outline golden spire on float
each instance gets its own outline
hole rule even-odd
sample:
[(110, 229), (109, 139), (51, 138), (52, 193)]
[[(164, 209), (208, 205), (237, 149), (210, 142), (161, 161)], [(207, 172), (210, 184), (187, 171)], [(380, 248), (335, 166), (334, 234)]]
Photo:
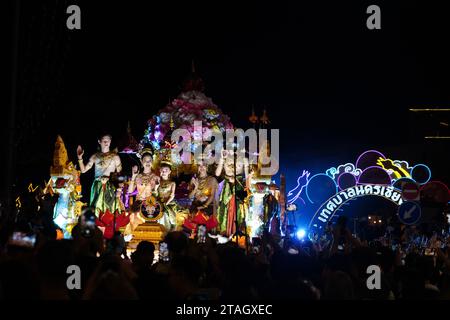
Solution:
[(132, 134), (131, 125), (129, 120), (128, 119), (127, 125), (126, 134), (124, 137), (120, 139), (118, 144), (118, 148), (120, 151), (120, 153), (135, 153), (137, 152), (139, 148), (139, 144)]
[(53, 164), (50, 168), (50, 174), (53, 175), (63, 175), (70, 172), (67, 169), (68, 163), (69, 161), (67, 151), (63, 140), (60, 135), (58, 135), (55, 143), (55, 147), (53, 155)]
[(270, 120), (268, 116), (267, 115), (266, 109), (264, 109), (263, 112), (263, 114), (260, 118), (261, 123), (265, 125), (268, 125), (270, 122)]
[(249, 118), (249, 121), (253, 124), (255, 125), (258, 121), (258, 116), (256, 116), (253, 105), (252, 108), (252, 113)]

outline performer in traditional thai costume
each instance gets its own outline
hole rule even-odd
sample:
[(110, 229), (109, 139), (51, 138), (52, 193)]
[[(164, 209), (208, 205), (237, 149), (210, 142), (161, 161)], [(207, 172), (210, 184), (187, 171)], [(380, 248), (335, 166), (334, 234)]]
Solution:
[(207, 230), (210, 231), (218, 226), (216, 215), (217, 203), (214, 198), (218, 188), (218, 183), (215, 177), (208, 175), (208, 167), (206, 163), (200, 162), (198, 165), (198, 177), (194, 176), (191, 180), (189, 197), (192, 201), (190, 212), (193, 218), (186, 221), (183, 226), (192, 231), (196, 230), (197, 225), (205, 225)]
[(84, 204), (80, 201), (81, 195), (81, 186), (79, 178), (80, 173), (69, 160), (66, 148), (62, 137), (58, 135), (56, 141), (53, 156), (53, 162), (50, 168), (50, 179), (46, 185), (44, 193), (58, 194), (58, 200), (54, 207), (54, 212), (53, 217), (54, 221), (62, 230), (66, 239), (71, 238), (71, 229), (77, 222), (79, 213), (81, 215), (81, 206)]
[[(220, 159), (216, 171), (216, 176), (221, 176), (223, 170), (224, 176), (223, 186), (219, 198), (219, 203), (217, 211), (218, 227), (219, 232), (228, 236), (236, 232), (236, 219), (240, 230), (242, 226), (248, 209), (248, 207), (245, 201), (246, 196), (245, 179), (248, 175), (248, 171), (249, 167), (248, 160), (245, 156), (241, 156), (233, 151), (227, 150), (222, 150)], [(242, 154), (245, 154), (245, 151), (238, 151)]]
[(152, 150), (148, 148), (145, 148), (139, 153), (143, 170), (140, 174), (138, 167), (134, 166), (132, 169), (132, 177), (128, 187), (128, 193), (133, 193), (137, 188), (137, 192), (135, 201), (131, 207), (130, 222), (125, 231), (125, 235), (130, 235), (137, 227), (151, 217), (152, 213), (158, 215), (159, 211), (155, 212), (156, 207), (150, 208), (156, 199), (156, 187), (160, 182), (160, 177), (152, 172), (152, 162), (153, 164)]
[(68, 183), (68, 181), (62, 178), (58, 178), (55, 183), (55, 187), (52, 189), (57, 192), (58, 196), (58, 200), (54, 207), (53, 220), (62, 230), (65, 239), (70, 239), (71, 235), (68, 229), (69, 224), (71, 223), (74, 218), (71, 214), (73, 204), (71, 203), (71, 199), (70, 195), (73, 191), (73, 185)]
[(63, 231), (65, 240), (71, 238), (71, 231), (74, 225), (77, 223), (78, 217), (81, 213), (81, 207), (83, 204), (79, 199), (81, 198), (79, 180), (79, 171), (76, 170), (71, 162), (67, 166), (66, 170), (67, 174), (64, 179), (63, 177), (57, 178), (52, 189), (59, 195), (58, 200), (54, 208), (54, 216), (53, 214), (54, 221)]
[(270, 233), (275, 236), (281, 236), (281, 228), (280, 205), (278, 200), (276, 196), (277, 191), (277, 186), (272, 183), (269, 187), (269, 192), (264, 198), (264, 228)]
[(115, 187), (110, 180), (111, 174), (120, 173), (122, 169), (121, 161), (120, 158), (116, 152), (110, 150), (110, 145), (112, 139), (110, 135), (103, 135), (98, 141), (101, 151), (91, 156), (87, 164), (85, 165), (82, 157), (85, 151), (79, 145), (77, 149), (78, 160), (81, 172), (84, 173), (91, 169), (95, 164), (95, 179), (91, 187), (90, 206), (95, 207), (95, 212), (98, 218), (100, 212), (105, 212), (108, 210), (112, 213), (120, 210), (120, 202), (117, 196)]
[(157, 187), (157, 199), (160, 204), (163, 215), (157, 222), (164, 226), (167, 232), (174, 231), (176, 226), (176, 218), (178, 207), (174, 200), (175, 196), (176, 183), (170, 180), (171, 168), (171, 163), (168, 161), (161, 161), (160, 168), (160, 183)]

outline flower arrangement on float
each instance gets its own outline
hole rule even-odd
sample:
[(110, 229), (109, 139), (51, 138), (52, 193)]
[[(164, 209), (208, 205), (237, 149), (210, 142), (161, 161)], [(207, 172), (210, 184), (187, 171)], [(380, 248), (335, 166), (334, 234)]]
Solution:
[[(191, 135), (191, 139), (198, 138), (194, 136), (194, 121), (202, 121), (202, 141), (209, 140), (214, 131), (224, 134), (226, 129), (232, 129), (233, 127), (228, 116), (223, 113), (205, 94), (199, 91), (194, 90), (181, 93), (177, 98), (172, 101), (151, 118), (147, 121), (148, 126), (141, 141), (141, 145), (150, 145), (156, 150), (160, 150), (166, 146), (164, 142), (171, 138), (167, 136), (174, 129), (186, 129)], [(191, 143), (191, 152), (194, 152), (196, 145)]]

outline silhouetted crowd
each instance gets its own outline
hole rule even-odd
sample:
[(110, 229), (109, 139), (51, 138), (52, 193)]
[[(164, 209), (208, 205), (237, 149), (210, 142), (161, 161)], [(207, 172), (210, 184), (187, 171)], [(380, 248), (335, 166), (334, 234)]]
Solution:
[[(168, 233), (163, 240), (167, 245), (167, 255), (162, 260), (158, 245), (143, 240), (131, 255), (127, 256), (126, 243), (119, 232), (111, 240), (105, 241), (101, 231), (96, 227), (87, 234), (79, 224), (72, 229), (72, 240), (56, 240), (56, 233), (49, 219), (29, 218), (16, 221), (12, 226), (0, 225), (0, 299), (53, 299), (76, 300), (129, 299), (160, 300), (211, 301), (308, 300), (370, 300), (441, 299), (450, 298), (450, 245), (446, 232), (424, 235), (417, 227), (406, 228), (402, 239), (396, 239), (387, 233), (376, 239), (369, 241), (359, 239), (344, 226), (338, 225), (331, 226), (323, 236), (307, 236), (303, 240), (291, 235), (278, 239), (266, 231), (258, 241), (247, 242), (247, 246), (239, 245), (234, 241), (220, 244), (208, 236), (204, 239), (190, 238), (182, 231)], [(79, 288), (69, 288), (76, 274), (69, 266), (76, 266), (80, 271)], [(379, 278), (368, 266), (377, 266), (380, 271)], [(27, 234), (34, 234), (36, 238), (26, 238)]]
[[(3, 244), (0, 259), (0, 298), (5, 299), (121, 299), (217, 300), (332, 299), (437, 299), (450, 297), (449, 260), (447, 247), (435, 246), (433, 250), (410, 244), (408, 248), (400, 245), (394, 250), (382, 241), (364, 243), (349, 234), (342, 235), (334, 229), (333, 239), (344, 238), (342, 245), (335, 241), (322, 248), (320, 242), (285, 239), (282, 246), (266, 233), (259, 246), (251, 247), (248, 251), (232, 242), (218, 244), (208, 237), (204, 243), (198, 243), (196, 239), (190, 239), (182, 232), (170, 232), (165, 238), (169, 254), (168, 261), (155, 262), (155, 244), (143, 240), (129, 258), (125, 253), (125, 243), (119, 233), (105, 244), (99, 229), (89, 238), (79, 234), (75, 228), (73, 240), (52, 240), (40, 235), (34, 248), (13, 244)], [(72, 265), (78, 266), (81, 272), (80, 289), (68, 290), (68, 267)], [(367, 284), (370, 274), (367, 270), (370, 265), (380, 266), (380, 288), (370, 289)]]

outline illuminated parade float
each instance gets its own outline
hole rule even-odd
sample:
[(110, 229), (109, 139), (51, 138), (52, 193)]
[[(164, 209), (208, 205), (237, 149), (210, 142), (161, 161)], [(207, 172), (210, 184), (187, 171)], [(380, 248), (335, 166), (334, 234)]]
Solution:
[[(147, 121), (147, 128), (139, 142), (133, 137), (129, 125), (126, 138), (119, 142), (120, 150), (109, 150), (113, 139), (109, 133), (98, 138), (99, 151), (85, 159), (83, 147), (78, 146), (77, 151), (79, 171), (69, 159), (62, 138), (58, 135), (55, 147), (53, 164), (50, 170), (50, 179), (44, 190), (44, 194), (58, 197), (54, 209), (54, 222), (64, 238), (71, 238), (71, 228), (79, 221), (83, 206), (91, 208), (95, 214), (96, 224), (102, 231), (106, 239), (111, 239), (116, 231), (121, 231), (132, 250), (142, 239), (158, 243), (169, 231), (184, 231), (192, 238), (197, 237), (198, 226), (204, 226), (210, 237), (220, 242), (230, 241), (235, 235), (241, 246), (247, 245), (252, 238), (260, 236), (266, 230), (281, 237), (281, 221), (285, 206), (284, 183), (281, 188), (272, 181), (272, 176), (263, 170), (267, 163), (260, 158), (250, 164), (248, 150), (243, 149), (234, 151), (222, 148), (207, 151), (207, 142), (216, 135), (225, 136), (226, 131), (234, 129), (229, 117), (222, 112), (204, 93), (203, 81), (193, 72), (191, 77), (185, 82), (181, 93)], [(80, 175), (88, 172), (92, 167), (94, 172), (94, 181), (91, 186), (89, 199), (81, 199)], [(260, 123), (266, 126), (269, 122), (266, 110), (259, 119), (253, 112), (249, 119), (252, 124)], [(178, 157), (171, 152), (184, 141), (189, 141)], [(131, 158), (136, 165), (122, 168), (122, 161)], [(175, 131), (181, 129), (185, 134), (173, 139)], [(268, 143), (262, 145), (267, 156), (270, 152), (270, 147)], [(260, 154), (259, 150), (251, 150), (255, 154)], [(244, 157), (238, 157), (240, 151)], [(215, 155), (218, 161), (212, 161)]]

